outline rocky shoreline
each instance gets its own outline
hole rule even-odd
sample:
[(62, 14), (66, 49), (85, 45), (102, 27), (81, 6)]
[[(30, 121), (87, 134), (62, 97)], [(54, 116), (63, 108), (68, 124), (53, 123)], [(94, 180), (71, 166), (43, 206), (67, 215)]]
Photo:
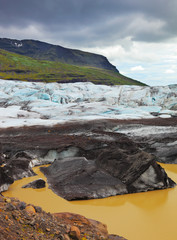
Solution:
[(14, 198), (6, 198), (0, 195), (0, 232), (1, 240), (5, 240), (9, 239), (20, 240), (24, 239), (27, 240), (35, 239), (36, 240), (52, 239), (73, 240), (89, 240), (93, 239), (100, 240), (98, 239), (107, 240), (125, 240), (125, 238), (116, 235), (112, 235), (108, 233), (106, 225), (94, 220), (88, 219), (80, 215), (68, 213), (61, 213), (51, 214), (44, 211), (38, 206), (27, 204), (18, 200)]

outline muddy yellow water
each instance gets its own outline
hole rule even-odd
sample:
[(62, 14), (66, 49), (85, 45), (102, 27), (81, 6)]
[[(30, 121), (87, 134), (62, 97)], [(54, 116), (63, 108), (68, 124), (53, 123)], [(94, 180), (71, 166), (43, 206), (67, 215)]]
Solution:
[[(110, 233), (118, 234), (123, 236), (130, 240), (177, 240), (177, 187), (172, 189), (153, 191), (152, 192), (140, 193), (118, 196), (97, 200), (77, 201), (69, 202), (57, 196), (49, 188), (35, 190), (33, 189), (24, 189), (20, 187), (40, 177), (46, 180), (44, 176), (40, 171), (38, 167), (33, 170), (39, 175), (37, 176), (19, 180), (12, 184), (8, 191), (4, 193), (4, 196), (16, 197), (23, 201), (41, 206), (46, 212), (69, 212), (78, 213), (90, 218), (95, 219), (107, 224)], [(177, 182), (177, 165), (163, 165), (168, 174), (173, 180)]]

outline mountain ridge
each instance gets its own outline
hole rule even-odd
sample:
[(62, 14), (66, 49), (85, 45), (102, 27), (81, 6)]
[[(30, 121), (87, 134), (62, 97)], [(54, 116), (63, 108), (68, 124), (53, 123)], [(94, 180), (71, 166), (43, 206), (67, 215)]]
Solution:
[(59, 62), (80, 66), (89, 66), (103, 69), (110, 70), (115, 72), (119, 72), (116, 68), (116, 67), (111, 64), (106, 57), (98, 54), (83, 51), (75, 49), (66, 48), (58, 45), (55, 45), (37, 40), (27, 39), (21, 40), (5, 38), (0, 38), (0, 48), (5, 50), (26, 56), (31, 57), (35, 59), (41, 60), (56, 61), (61, 61)]
[(39, 60), (29, 57), (11, 52), (1, 49), (0, 50), (0, 78), (6, 80), (17, 80), (35, 82), (56, 82), (61, 83), (84, 82), (91, 82), (95, 84), (114, 85), (145, 85), (145, 84), (122, 75), (118, 72), (89, 66), (80, 66), (68, 64), (57, 61), (53, 61)]

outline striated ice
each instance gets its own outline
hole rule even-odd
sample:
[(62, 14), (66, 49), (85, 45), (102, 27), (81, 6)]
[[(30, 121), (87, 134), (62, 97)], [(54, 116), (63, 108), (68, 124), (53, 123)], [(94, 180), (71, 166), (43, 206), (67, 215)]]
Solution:
[(155, 113), (161, 117), (165, 118), (177, 115), (177, 85), (151, 87), (145, 86), (131, 86), (125, 85), (117, 86), (95, 85), (92, 83), (87, 82), (81, 83), (66, 83), (62, 84), (56, 83), (44, 83), (0, 80), (0, 123), (1, 127), (11, 126), (43, 124), (48, 125), (52, 125), (62, 121), (89, 119), (109, 118), (116, 119), (152, 118), (155, 116), (150, 113)]

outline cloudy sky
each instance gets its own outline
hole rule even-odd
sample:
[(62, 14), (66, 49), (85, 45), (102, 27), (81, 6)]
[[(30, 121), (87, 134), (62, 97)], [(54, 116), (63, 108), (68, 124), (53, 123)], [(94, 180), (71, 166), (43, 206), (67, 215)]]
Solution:
[(48, 42), (66, 47), (89, 51), (105, 55), (111, 63), (115, 65), (121, 73), (150, 85), (160, 85), (177, 84), (177, 0), (29, 0), (0, 0), (0, 37), (4, 38), (27, 39), (34, 39)]

